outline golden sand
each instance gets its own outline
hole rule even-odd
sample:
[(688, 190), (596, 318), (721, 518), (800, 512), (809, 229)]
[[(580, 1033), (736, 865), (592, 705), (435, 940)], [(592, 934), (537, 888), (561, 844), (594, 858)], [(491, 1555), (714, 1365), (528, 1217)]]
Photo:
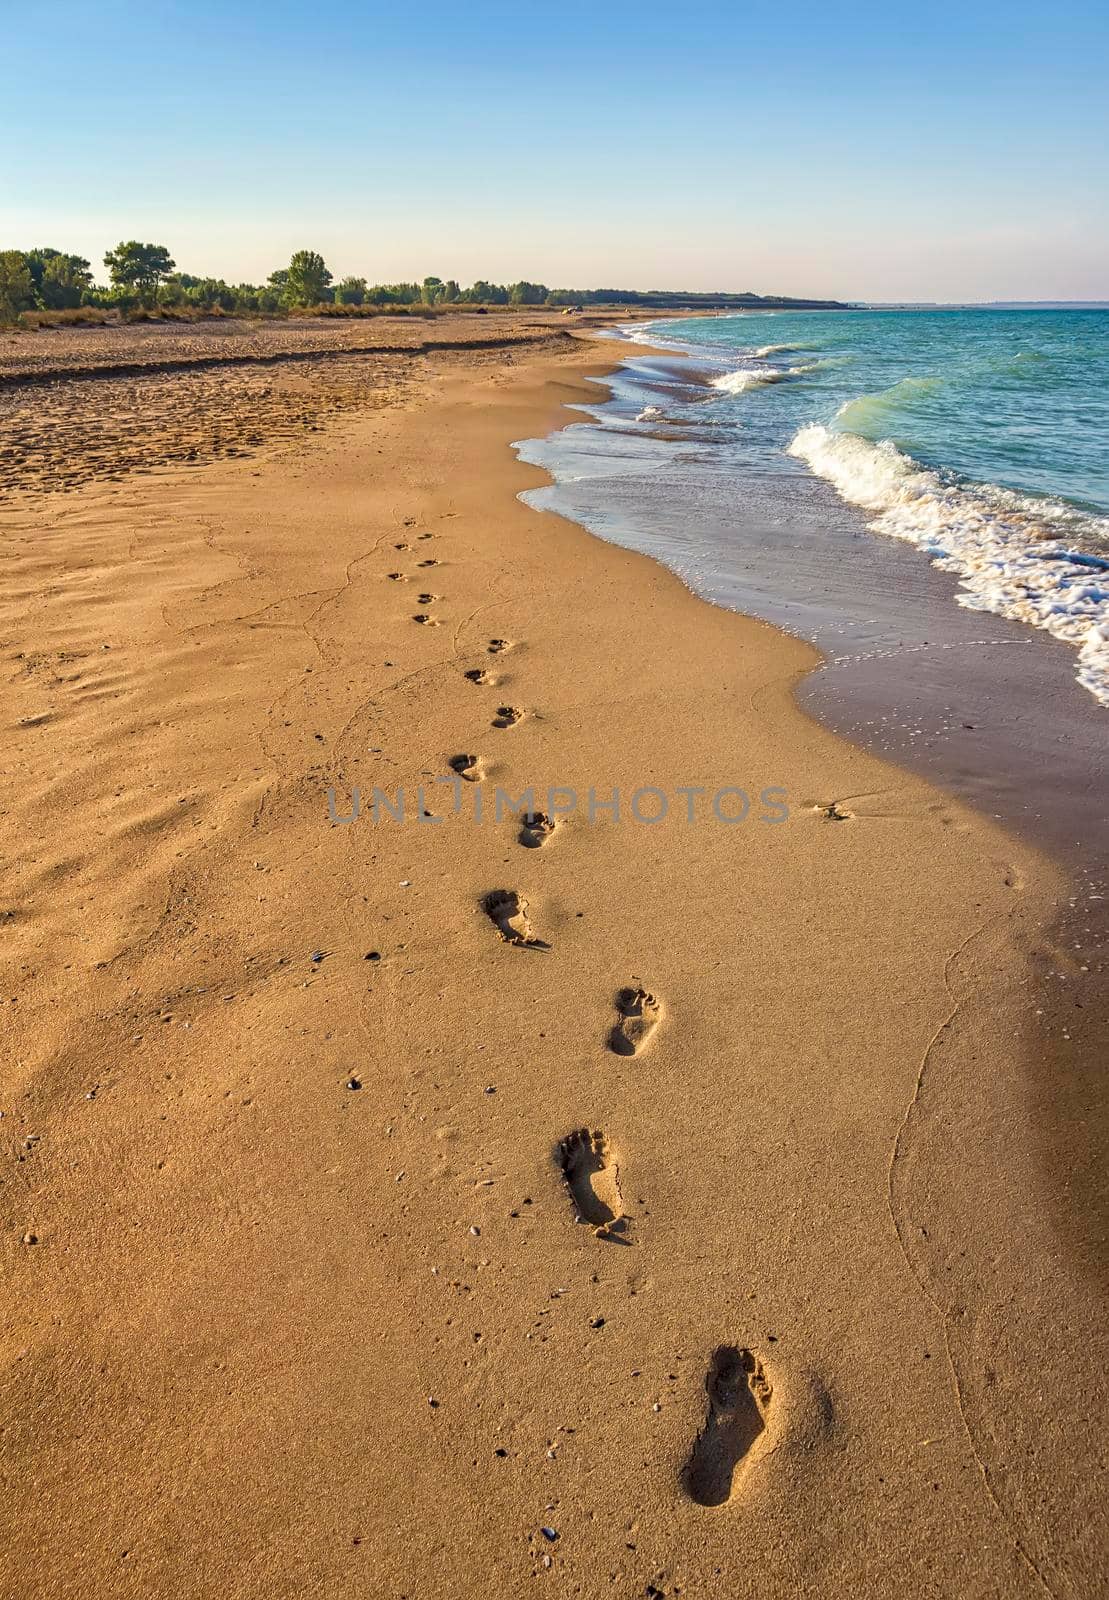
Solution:
[[(1095, 1594), (1099, 1556), (1097, 1302), (1061, 1252), (1030, 1149), (1022, 1073), (1029, 965), (1061, 885), (1053, 867), (932, 789), (840, 741), (798, 713), (790, 689), (815, 653), (763, 625), (705, 605), (660, 567), (515, 499), (537, 477), (507, 446), (554, 426), (605, 352), (560, 340), (537, 348), (425, 354), (290, 449), (262, 427), (251, 455), (190, 467), (147, 450), (148, 474), (25, 495), (6, 509), (1, 625), (8, 695), (3, 793), (4, 1082), (3, 1594), (15, 1596), (679, 1596), (1074, 1596)], [(674, 801), (661, 823), (559, 811), (549, 790), (785, 790), (787, 820), (719, 823), (708, 799)], [(171, 432), (203, 435), (213, 418), (178, 393)], [(532, 817), (492, 814), (496, 787), (537, 794)], [(405, 822), (370, 815), (373, 788), (409, 801)]]

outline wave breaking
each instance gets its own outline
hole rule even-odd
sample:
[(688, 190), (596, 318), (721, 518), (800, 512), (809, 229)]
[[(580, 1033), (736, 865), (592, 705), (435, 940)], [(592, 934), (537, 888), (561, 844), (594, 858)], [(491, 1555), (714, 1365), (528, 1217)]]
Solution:
[(727, 393), (738, 394), (754, 389), (779, 383), (803, 376), (817, 369), (819, 362), (786, 368), (746, 367), (718, 376), (710, 381), (712, 387)]
[(842, 498), (872, 513), (871, 529), (916, 545), (941, 569), (958, 575), (962, 587), (957, 602), (968, 609), (986, 611), (1042, 629), (1074, 647), (1078, 653), (1077, 680), (1101, 703), (1109, 706), (1109, 558), (1073, 546), (1078, 536), (1109, 546), (1109, 519), (1092, 516), (1062, 502), (1041, 500), (994, 486), (948, 482), (938, 473), (920, 465), (889, 441), (874, 443), (857, 435), (814, 424), (801, 428), (787, 450), (835, 487)]

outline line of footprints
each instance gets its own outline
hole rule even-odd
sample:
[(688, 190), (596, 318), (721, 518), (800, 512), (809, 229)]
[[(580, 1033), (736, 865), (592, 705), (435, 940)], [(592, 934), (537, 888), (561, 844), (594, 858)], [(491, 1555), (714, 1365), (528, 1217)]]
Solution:
[[(705, 1421), (682, 1472), (685, 1492), (700, 1506), (717, 1507), (731, 1500), (738, 1470), (765, 1431), (773, 1392), (760, 1361), (750, 1349), (723, 1345), (713, 1352), (705, 1382), (708, 1402)], [(582, 1128), (561, 1139), (554, 1154), (578, 1221), (592, 1228), (599, 1239), (628, 1245), (616, 1160), (602, 1131)], [(650, 992), (639, 986), (623, 988), (615, 998), (616, 1017), (606, 1042), (613, 1053), (632, 1057), (645, 1047), (661, 1022), (662, 1006)], [(550, 946), (533, 932), (526, 901), (513, 889), (498, 889), (485, 894), (481, 907), (503, 941), (521, 949), (546, 950)], [(555, 831), (555, 821), (543, 812), (534, 810), (521, 813), (518, 842), (527, 849), (543, 847)], [(484, 761), (473, 753), (460, 753), (449, 760), (450, 769), (466, 782), (480, 783), (486, 775)], [(510, 705), (497, 706), (491, 727), (506, 730), (521, 722), (524, 712)], [(465, 679), (478, 687), (496, 686), (491, 673), (482, 667), (466, 670)], [(414, 624), (437, 627), (438, 619), (427, 608), (412, 614)], [(497, 657), (512, 648), (511, 640), (489, 639), (487, 653)], [(421, 608), (430, 607), (443, 596), (425, 590), (416, 597)], [(416, 563), (423, 570), (441, 564), (433, 557)], [(405, 572), (389, 572), (391, 582), (408, 582)], [(397, 543), (397, 551), (410, 549), (408, 543)]]
[[(705, 1381), (708, 1402), (706, 1418), (681, 1475), (684, 1489), (697, 1504), (707, 1507), (724, 1506), (733, 1496), (738, 1470), (766, 1429), (772, 1390), (761, 1363), (750, 1349), (722, 1345), (714, 1352)], [(627, 1218), (623, 1215), (618, 1166), (602, 1130), (583, 1128), (568, 1135), (557, 1145), (556, 1160), (568, 1190), (577, 1220), (592, 1227), (598, 1238), (626, 1244)], [(655, 997), (641, 987), (621, 989), (615, 1000), (617, 1019), (608, 1036), (608, 1047), (617, 1054), (634, 1055), (645, 1046), (661, 1020), (661, 1007)]]

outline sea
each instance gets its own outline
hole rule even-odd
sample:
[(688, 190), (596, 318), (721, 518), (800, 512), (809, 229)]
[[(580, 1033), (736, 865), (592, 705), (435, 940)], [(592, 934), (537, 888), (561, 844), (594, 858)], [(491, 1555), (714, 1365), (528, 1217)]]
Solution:
[(816, 644), (825, 659), (798, 692), (802, 703), (841, 732), (913, 767), (1050, 845), (1105, 855), (1109, 685), (1109, 309), (926, 308), (764, 312), (637, 323), (611, 331), (627, 351), (571, 426), (516, 446), (522, 458), (544, 468), (553, 481), (524, 498), (575, 519), (602, 537), (658, 558), (708, 600), (769, 621)]

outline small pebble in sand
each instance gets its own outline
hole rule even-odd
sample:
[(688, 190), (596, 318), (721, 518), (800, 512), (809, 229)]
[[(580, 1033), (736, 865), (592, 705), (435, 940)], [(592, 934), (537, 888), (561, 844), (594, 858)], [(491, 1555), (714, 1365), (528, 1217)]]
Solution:
[(470, 1234), (474, 1236), (480, 1236), (480, 1228), (472, 1225), (469, 1230)]
[(352, 1076), (347, 1080), (346, 1085), (347, 1089), (351, 1091), (356, 1091), (361, 1089), (362, 1085), (361, 1081), (358, 1077)]
[(558, 1531), (551, 1527), (543, 1526), (540, 1531), (544, 1538), (551, 1542), (556, 1541), (559, 1537)]

